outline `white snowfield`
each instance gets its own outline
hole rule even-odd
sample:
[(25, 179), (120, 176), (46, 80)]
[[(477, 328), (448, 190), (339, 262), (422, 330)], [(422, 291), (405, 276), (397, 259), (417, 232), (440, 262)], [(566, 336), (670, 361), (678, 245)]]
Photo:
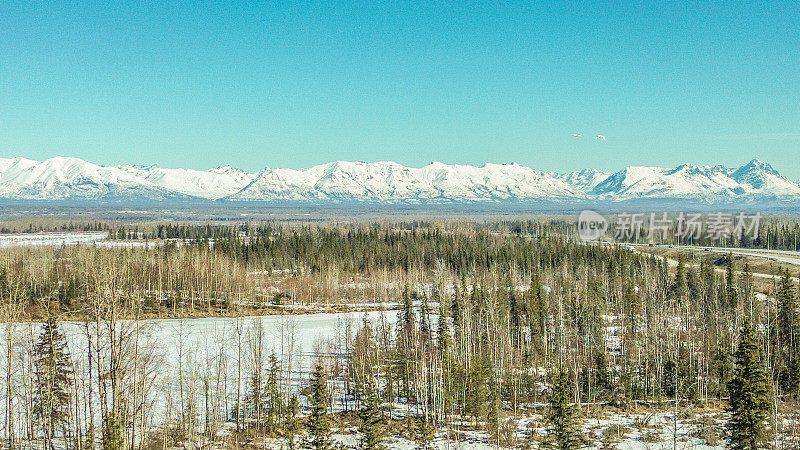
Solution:
[(82, 244), (89, 245), (102, 242), (107, 238), (108, 233), (104, 232), (51, 232), (48, 233), (0, 234), (0, 248), (19, 247), (35, 247), (50, 246), (73, 245)]
[[(231, 318), (167, 319), (144, 320), (137, 325), (129, 321), (118, 321), (117, 330), (134, 340), (126, 345), (137, 347), (141, 361), (152, 380), (145, 386), (148, 411), (147, 427), (154, 431), (176, 415), (176, 401), (206, 406), (197, 410), (197, 423), (204, 423), (206, 410), (213, 413), (216, 419), (229, 417), (229, 407), (235, 404), (238, 380), (241, 376), (246, 386), (253, 367), (252, 356), (257, 342), (262, 342), (265, 358), (274, 353), (281, 365), (280, 378), (295, 394), (308, 384), (313, 365), (320, 359), (331, 365), (335, 360), (343, 364), (345, 342), (352, 342), (353, 335), (365, 319), (377, 330), (382, 324), (393, 326), (398, 322), (398, 310), (381, 311)], [(670, 411), (623, 415), (609, 411), (599, 416), (581, 419), (583, 432), (590, 440), (586, 449), (609, 448), (603, 444), (607, 430), (620, 430), (613, 448), (637, 450), (658, 449), (685, 448), (719, 450), (725, 442), (713, 447), (696, 436), (698, 428), (692, 419), (679, 419), (676, 429)], [(89, 372), (88, 335), (104, 349), (107, 335), (97, 341), (94, 323), (62, 323), (78, 384), (97, 383), (97, 371)], [(490, 443), (490, 436), (484, 431), (459, 431), (457, 440), (448, 439), (444, 430), (439, 429), (430, 448), (487, 450), (498, 448)], [(35, 341), (42, 328), (38, 323), (16, 323), (13, 329), (17, 362), (24, 368), (28, 363), (26, 349)], [(514, 434), (521, 444), (532, 432), (541, 437), (548, 434), (540, 412), (529, 411), (514, 424)], [(358, 449), (358, 437), (354, 429), (337, 429), (332, 441), (348, 449)], [(346, 401), (341, 380), (334, 380), (329, 383), (333, 400), (332, 410), (341, 411)], [(388, 449), (402, 450), (420, 448), (419, 444), (397, 436), (389, 436), (383, 442)], [(395, 418), (413, 413), (413, 407), (397, 403), (387, 405)], [(223, 396), (208, 404), (203, 379), (212, 380), (212, 396)], [(285, 448), (285, 440), (265, 439), (263, 448)], [(27, 375), (22, 371), (14, 371), (12, 381), (18, 387)], [(708, 418), (715, 427), (723, 426), (718, 415)], [(7, 325), (1, 324), (0, 339), (6, 339)], [(18, 422), (18, 435), (24, 434), (25, 422)], [(5, 392), (7, 379), (1, 378), (0, 391)], [(302, 395), (303, 405), (302, 414), (307, 414), (305, 399)], [(0, 414), (4, 414), (5, 402), (0, 402)], [(233, 423), (229, 420), (223, 428), (232, 429)], [(241, 355), (241, 373), (237, 370)]]
[[(119, 321), (116, 326), (137, 340), (135, 344), (141, 357), (151, 360), (153, 381), (148, 387), (148, 403), (151, 409), (149, 420), (154, 428), (163, 425), (171, 399), (179, 394), (181, 367), (194, 372), (190, 381), (184, 381), (196, 395), (196, 404), (203, 404), (203, 390), (197, 386), (200, 374), (214, 371), (226, 385), (224, 391), (229, 404), (233, 404), (238, 376), (247, 378), (251, 370), (253, 343), (258, 333), (256, 326), (260, 322), (264, 359), (273, 353), (281, 364), (281, 377), (295, 393), (307, 384), (311, 372), (318, 357), (329, 362), (343, 358), (345, 337), (355, 332), (365, 319), (375, 326), (382, 322), (392, 325), (397, 323), (398, 311), (390, 310), (383, 312), (377, 311), (231, 318), (173, 319), (158, 319), (142, 321), (138, 326), (132, 321)], [(95, 323), (66, 322), (62, 325), (76, 376), (82, 382), (89, 382), (89, 371), (87, 327), (91, 336), (97, 340)], [(31, 345), (42, 330), (39, 323), (14, 324), (13, 333), (20, 360), (27, 364), (22, 346)], [(100, 345), (106, 348), (107, 336), (101, 324)], [(0, 339), (7, 339), (7, 325), (0, 326)], [(14, 382), (21, 382), (25, 374), (19, 371), (14, 376)], [(242, 373), (236, 371), (240, 355), (243, 362)], [(0, 383), (4, 393), (7, 385), (5, 378)], [(4, 414), (6, 405), (0, 406), (0, 414)], [(97, 383), (95, 371), (91, 382)], [(0, 362), (0, 368), (5, 367), (5, 362)]]
[(395, 203), (443, 202), (477, 202), (513, 200), (567, 201), (572, 200), (691, 199), (710, 203), (740, 200), (754, 202), (763, 200), (800, 201), (800, 185), (782, 176), (767, 163), (756, 160), (738, 168), (684, 164), (673, 169), (656, 167), (628, 167), (612, 174), (593, 169), (587, 169), (565, 174), (541, 171), (514, 163), (476, 166), (434, 162), (422, 168), (411, 168), (392, 162), (360, 162), (338, 161), (303, 169), (267, 168), (258, 173), (250, 173), (227, 166), (208, 170), (170, 169), (153, 166), (101, 166), (77, 158), (56, 157), (40, 162), (22, 158), (0, 159), (0, 199), (64, 200), (69, 199), (125, 200), (218, 199), (250, 201), (352, 201)]
[[(105, 248), (154, 248), (162, 245), (164, 241), (130, 240), (108, 240), (108, 232), (43, 232), (37, 233), (0, 234), (0, 248), (23, 247), (53, 247), (77, 245), (92, 245)], [(174, 241), (179, 246), (180, 242)]]

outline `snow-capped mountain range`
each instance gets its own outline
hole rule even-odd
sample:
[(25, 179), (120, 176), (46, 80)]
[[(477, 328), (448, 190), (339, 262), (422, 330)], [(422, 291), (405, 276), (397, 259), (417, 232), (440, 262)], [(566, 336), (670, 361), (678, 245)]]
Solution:
[(258, 173), (250, 173), (227, 166), (209, 170), (171, 169), (149, 166), (100, 166), (77, 158), (55, 157), (41, 162), (22, 158), (0, 159), (0, 199), (129, 201), (134, 200), (160, 201), (185, 199), (190, 200), (337, 202), (348, 201), (389, 203), (432, 203), (463, 202), (604, 200), (612, 202), (639, 199), (689, 199), (708, 203), (778, 201), (800, 201), (800, 185), (782, 176), (767, 163), (756, 160), (738, 168), (684, 164), (674, 168), (631, 166), (612, 174), (589, 168), (566, 174), (541, 171), (517, 164), (486, 164), (480, 167), (435, 162), (421, 168), (411, 168), (392, 162), (374, 163), (339, 161), (299, 170), (267, 168)]

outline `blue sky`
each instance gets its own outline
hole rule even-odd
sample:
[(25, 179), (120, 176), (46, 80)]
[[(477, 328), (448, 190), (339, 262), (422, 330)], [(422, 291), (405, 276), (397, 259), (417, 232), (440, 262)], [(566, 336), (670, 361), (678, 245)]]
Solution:
[(102, 164), (126, 163), (205, 168), (228, 164), (254, 171), (266, 166), (299, 168), (335, 160), (391, 160), (417, 167), (434, 160), (452, 163), (516, 162), (544, 170), (566, 171), (591, 166), (609, 170), (628, 165), (676, 165), (683, 162), (737, 166), (757, 156), (794, 179), (800, 178), (800, 16), (796, 3), (692, 2), (572, 2), (286, 2), (249, 2), (231, 6), (226, 2), (4, 2), (0, 4), (0, 156), (42, 159), (56, 155), (76, 156)]

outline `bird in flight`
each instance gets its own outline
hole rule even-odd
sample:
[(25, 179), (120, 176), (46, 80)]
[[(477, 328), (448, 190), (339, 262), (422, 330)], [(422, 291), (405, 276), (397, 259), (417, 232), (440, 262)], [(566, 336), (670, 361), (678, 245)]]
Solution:
[(582, 134), (576, 134), (578, 133), (571, 135), (576, 138), (578, 138), (582, 137)]
[(604, 135), (598, 134), (597, 136), (596, 134), (596, 139), (597, 139), (601, 140), (606, 141), (606, 136)]

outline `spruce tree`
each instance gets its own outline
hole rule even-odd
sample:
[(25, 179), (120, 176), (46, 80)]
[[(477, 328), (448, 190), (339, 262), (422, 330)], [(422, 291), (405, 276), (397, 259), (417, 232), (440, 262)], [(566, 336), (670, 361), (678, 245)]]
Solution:
[(437, 346), (444, 359), (446, 355), (447, 355), (452, 342), (452, 340), (446, 314), (442, 303), (440, 306), (438, 322), (437, 323)]
[(489, 390), (487, 418), (486, 424), (487, 430), (492, 440), (492, 444), (499, 447), (500, 443), (500, 409), (499, 388), (497, 380), (493, 377)]
[(312, 375), (311, 382), (310, 407), (311, 411), (308, 420), (308, 428), (311, 435), (311, 447), (317, 450), (327, 450), (330, 446), (329, 438), (331, 433), (330, 428), (330, 419), (328, 411), (328, 401), (327, 378), (326, 372), (323, 366), (318, 363)]
[(430, 307), (427, 294), (422, 296), (422, 301), (420, 309), (420, 317), (419, 334), (424, 347), (427, 349), (430, 345), (432, 338), (432, 333), (430, 321)]
[(401, 328), (411, 328), (414, 326), (415, 318), (413, 302), (413, 299), (409, 291), (409, 287), (405, 285), (401, 295), (402, 299), (402, 312), (400, 316), (401, 324)]
[(768, 379), (760, 366), (758, 345), (751, 326), (749, 320), (745, 319), (741, 330), (738, 348), (735, 354), (736, 361), (733, 378), (729, 386), (730, 397), (729, 408), (731, 416), (728, 426), (731, 435), (730, 446), (735, 449), (754, 449), (765, 444), (767, 436), (765, 425), (770, 406)]
[(672, 293), (675, 299), (679, 301), (683, 299), (687, 292), (687, 278), (685, 266), (684, 262), (684, 258), (682, 255), (679, 257), (678, 264), (676, 270), (675, 281), (671, 288)]
[(123, 450), (122, 421), (112, 412), (106, 412), (102, 419), (102, 450)]
[(780, 360), (777, 364), (778, 368), (780, 385), (784, 391), (796, 397), (800, 391), (800, 314), (794, 287), (787, 269), (783, 275), (777, 292), (778, 314), (778, 327), (779, 347), (777, 353)]
[(412, 419), (413, 423), (412, 423), (414, 439), (418, 444), (418, 448), (423, 449), (427, 449), (431, 448), (431, 443), (435, 436), (435, 429), (431, 421), (423, 416)]
[(65, 336), (59, 329), (55, 319), (51, 316), (43, 325), (43, 329), (33, 350), (34, 368), (34, 374), (36, 385), (33, 401), (33, 416), (36, 422), (41, 428), (45, 442), (46, 448), (53, 449), (53, 439), (57, 429), (66, 425), (69, 418), (69, 408), (71, 400), (71, 388), (73, 381), (73, 373), (72, 366)]
[(450, 330), (444, 308), (443, 303), (440, 308), (437, 330), (437, 348), (439, 352), (440, 360), (442, 367), (442, 410), (449, 411), (454, 401), (452, 365), (452, 358), (451, 354), (452, 340)]
[(260, 370), (254, 369), (250, 377), (250, 383), (249, 392), (245, 400), (247, 410), (246, 415), (246, 419), (254, 420), (257, 430), (261, 428), (263, 420), (263, 413), (265, 405), (264, 398), (264, 389), (262, 376)]
[(737, 293), (734, 272), (735, 274), (733, 254), (729, 252), (726, 259), (726, 276), (725, 297), (729, 308), (733, 311), (735, 311), (738, 303)]
[(732, 366), (730, 360), (730, 352), (726, 349), (724, 345), (720, 345), (717, 349), (712, 360), (712, 370), (717, 380), (716, 391), (718, 399), (720, 399), (726, 394), (732, 371)]
[(379, 449), (383, 448), (380, 443), (385, 435), (383, 414), (379, 406), (379, 397), (374, 386), (374, 380), (368, 380), (365, 386), (365, 398), (363, 403), (363, 407), (358, 414), (361, 420), (361, 424), (359, 428), (361, 435), (361, 448), (367, 450)]
[(677, 368), (676, 364), (672, 359), (668, 359), (663, 363), (661, 386), (663, 395), (668, 398), (673, 398), (676, 394), (676, 386), (678, 382)]
[(602, 393), (605, 394), (611, 393), (613, 389), (611, 372), (609, 371), (604, 349), (596, 349), (593, 356), (595, 368), (596, 378), (595, 388)]
[(583, 444), (583, 438), (576, 422), (576, 413), (571, 401), (571, 383), (569, 375), (566, 371), (560, 371), (553, 375), (551, 392), (549, 398), (549, 409), (545, 417), (549, 423), (547, 439), (545, 443), (545, 447), (563, 450), (579, 449)]
[(473, 360), (467, 381), (466, 404), (466, 408), (473, 416), (477, 427), (479, 421), (486, 417), (488, 412), (488, 402), (490, 394), (489, 384), (493, 371), (491, 364), (488, 358), (478, 357)]
[(284, 430), (288, 443), (288, 448), (291, 450), (295, 450), (295, 436), (297, 433), (299, 428), (298, 419), (298, 415), (300, 411), (299, 401), (296, 395), (293, 395), (289, 401), (285, 412), (284, 423)]
[(523, 320), (524, 312), (522, 303), (518, 297), (513, 286), (508, 286), (509, 294), (509, 310), (510, 330), (512, 345), (516, 348), (520, 348), (523, 340), (521, 331)]
[(270, 367), (267, 382), (265, 388), (265, 395), (267, 403), (267, 424), (269, 432), (275, 432), (278, 426), (279, 420), (282, 415), (284, 406), (280, 390), (279, 374), (281, 369), (275, 354), (273, 353), (269, 356)]

